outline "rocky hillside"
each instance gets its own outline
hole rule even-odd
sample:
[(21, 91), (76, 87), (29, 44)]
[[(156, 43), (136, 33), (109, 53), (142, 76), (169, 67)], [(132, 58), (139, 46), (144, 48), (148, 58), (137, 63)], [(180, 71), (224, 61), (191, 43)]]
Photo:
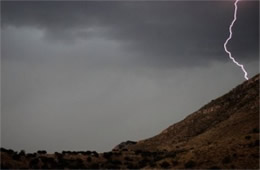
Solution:
[[(193, 167), (203, 168), (202, 167), (206, 168), (210, 165), (218, 165), (219, 167), (223, 167), (224, 158), (227, 160), (232, 160), (233, 163), (225, 164), (224, 168), (232, 168), (232, 166), (243, 168), (259, 168), (259, 102), (259, 75), (256, 76), (233, 89), (233, 90), (223, 96), (211, 101), (211, 102), (187, 117), (183, 120), (169, 127), (162, 132), (160, 134), (148, 139), (140, 141), (135, 145), (128, 148), (134, 150), (139, 149), (152, 151), (161, 150), (173, 151), (178, 150), (182, 150), (186, 152), (178, 155), (181, 157), (175, 159), (183, 160), (182, 164), (187, 160), (193, 160), (197, 165)], [(183, 168), (183, 165), (175, 167)]]
[(42, 151), (32, 154), (27, 154), (23, 151), (19, 153), (1, 148), (1, 168), (32, 168), (36, 169), (41, 168), (64, 169), (62, 168), (72, 169), (83, 168), (98, 169), (136, 169), (143, 168), (147, 169), (164, 168), (182, 169), (180, 168), (231, 169), (259, 169), (259, 74), (251, 79), (238, 86), (225, 95), (214, 100), (197, 111), (188, 116), (183, 120), (169, 127), (154, 137), (136, 142), (130, 141), (124, 142), (116, 146), (111, 152), (99, 153), (89, 151), (81, 152), (73, 152), (69, 151), (60, 153), (48, 154)]

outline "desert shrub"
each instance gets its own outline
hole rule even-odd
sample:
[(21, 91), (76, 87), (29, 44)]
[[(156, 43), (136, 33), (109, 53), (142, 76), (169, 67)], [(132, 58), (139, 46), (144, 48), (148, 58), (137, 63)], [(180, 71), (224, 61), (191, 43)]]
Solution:
[(124, 160), (127, 161), (133, 161), (133, 159), (128, 157), (127, 155), (125, 158), (124, 156)]
[(65, 159), (63, 158), (59, 160), (57, 167), (60, 169), (65, 169), (63, 168), (70, 169), (84, 169), (85, 167), (82, 160), (80, 159), (73, 160), (69, 159)]
[(185, 163), (185, 168), (193, 168), (196, 164), (197, 163), (192, 160), (189, 161)]
[(114, 152), (114, 155), (119, 156), (123, 155), (122, 154), (121, 152)]
[(259, 158), (259, 154), (254, 154), (254, 153), (250, 155), (254, 158)]
[(99, 165), (100, 164), (94, 163), (90, 165), (90, 169), (99, 169), (100, 168)]
[(9, 149), (5, 151), (9, 154), (11, 154), (16, 153), (11, 149)]
[(0, 151), (3, 152), (7, 152), (5, 153), (11, 154), (16, 153), (11, 149), (6, 149), (1, 147)]
[(57, 163), (54, 158), (47, 158), (47, 164), (48, 164), (50, 168), (56, 168), (57, 167)]
[(113, 153), (111, 152), (105, 152), (104, 154), (103, 152), (103, 157), (107, 159), (110, 159), (112, 157)]
[(92, 153), (93, 155), (98, 154), (96, 151), (92, 151)]
[(165, 169), (170, 167), (170, 165), (167, 161), (163, 161), (160, 165), (161, 167)]
[(8, 164), (2, 164), (1, 162), (0, 167), (2, 169), (9, 169), (10, 167), (10, 165)]
[(44, 150), (40, 150), (36, 152), (39, 154), (46, 154), (48, 153)]
[(134, 164), (128, 163), (126, 167), (128, 169), (137, 169), (136, 166), (132, 165)]
[(217, 166), (213, 166), (208, 169), (221, 169), (221, 168)]
[(69, 163), (67, 159), (62, 158), (60, 159), (59, 160), (58, 164), (60, 168), (62, 167), (63, 168), (68, 167), (68, 165)]
[(152, 155), (151, 152), (146, 151), (142, 151), (144, 152), (141, 152), (142, 157), (148, 157)]
[(175, 158), (176, 156), (176, 152), (169, 152), (169, 154), (168, 152), (166, 156), (168, 157)]
[(144, 159), (140, 161), (139, 162), (140, 169), (142, 167), (145, 167), (150, 161), (149, 160), (145, 158), (146, 159)]
[(135, 153), (137, 155), (141, 154), (143, 151), (141, 150), (136, 150)]
[(16, 153), (12, 155), (12, 159), (17, 161), (20, 160), (21, 156), (18, 154)]
[(153, 168), (154, 167), (156, 167), (156, 163), (152, 161), (149, 163), (149, 166)]
[(109, 164), (106, 164), (106, 168), (104, 169), (108, 168), (106, 169), (120, 169), (120, 167), (121, 166), (110, 163), (107, 163)]
[(91, 155), (92, 152), (90, 151), (86, 151), (85, 154), (87, 155)]
[(157, 155), (155, 156), (154, 157), (154, 161), (158, 161), (162, 159), (163, 157), (163, 155)]
[(41, 157), (43, 156), (39, 157), (39, 158), (44, 164), (48, 162), (48, 161), (47, 157)]
[(29, 153), (27, 155), (26, 153), (26, 158), (32, 158), (33, 156), (33, 154)]
[(72, 151), (71, 154), (73, 155), (77, 155), (79, 153), (76, 151)]
[(227, 164), (231, 162), (231, 160), (229, 156), (226, 156), (222, 161), (223, 164)]
[(29, 164), (30, 168), (38, 168), (39, 159), (37, 158), (35, 158), (31, 160)]
[(49, 164), (43, 164), (41, 168), (44, 169), (49, 169), (51, 168), (47, 165)]
[(62, 151), (63, 156), (64, 155), (68, 154), (72, 154), (72, 152), (70, 151)]
[(112, 160), (111, 162), (112, 164), (121, 165), (123, 163), (121, 161), (116, 159), (117, 160)]
[(75, 165), (76, 169), (85, 169), (86, 168), (84, 164), (82, 159), (77, 159), (75, 160), (76, 166)]
[(58, 159), (62, 158), (62, 154), (57, 152), (54, 153), (55, 157), (57, 157)]
[(1, 147), (0, 150), (2, 152), (7, 152), (8, 150), (4, 148)]
[(87, 159), (87, 162), (91, 162), (92, 160), (91, 156), (90, 158), (89, 156)]
[(25, 156), (26, 154), (24, 150), (21, 150), (19, 153), (20, 156)]
[(255, 146), (254, 142), (252, 142), (247, 145), (247, 146), (251, 148)]
[(92, 154), (93, 156), (98, 158), (99, 156), (99, 154), (95, 151), (93, 151)]
[(252, 133), (259, 133), (259, 128), (254, 128), (252, 131)]
[(246, 141), (247, 140), (250, 140), (251, 138), (251, 136), (247, 135), (249, 136), (245, 136)]
[(175, 161), (172, 161), (172, 165), (174, 166), (178, 165), (178, 161), (177, 160), (173, 160)]

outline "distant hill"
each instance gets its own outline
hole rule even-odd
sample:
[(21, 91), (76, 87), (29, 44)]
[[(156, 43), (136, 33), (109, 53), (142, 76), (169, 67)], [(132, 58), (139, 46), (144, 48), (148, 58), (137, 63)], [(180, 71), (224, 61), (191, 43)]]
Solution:
[(73, 152), (69, 151), (61, 153), (48, 154), (43, 151), (32, 154), (27, 154), (23, 152), (18, 153), (11, 150), (1, 149), (1, 168), (54, 168), (59, 169), (64, 168), (73, 169), (77, 168), (106, 169), (132, 169), (145, 168), (149, 169), (158, 168), (171, 168), (176, 169), (186, 168), (225, 169), (259, 169), (259, 74), (233, 89), (228, 93), (212, 101), (197, 111), (191, 114), (181, 121), (169, 127), (154, 137), (136, 142), (131, 141), (123, 142), (115, 147), (111, 152), (99, 153), (89, 151), (79, 152)]

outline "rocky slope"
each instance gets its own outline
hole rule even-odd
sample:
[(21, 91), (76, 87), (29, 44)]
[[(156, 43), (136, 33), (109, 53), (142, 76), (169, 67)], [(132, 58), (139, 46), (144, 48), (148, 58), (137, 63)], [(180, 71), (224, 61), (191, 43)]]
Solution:
[(177, 150), (181, 150), (185, 151), (177, 158), (173, 159), (183, 162), (175, 168), (182, 168), (187, 160), (193, 160), (197, 164), (192, 167), (202, 168), (206, 168), (210, 165), (217, 165), (220, 167), (230, 168), (234, 167), (243, 168), (259, 168), (259, 83), (259, 75), (256, 76), (233, 89), (233, 90), (221, 97), (211, 102), (187, 117), (183, 120), (169, 127), (160, 134), (148, 139), (140, 141), (135, 145), (128, 148), (134, 150), (139, 149), (152, 151), (161, 150), (173, 151)]

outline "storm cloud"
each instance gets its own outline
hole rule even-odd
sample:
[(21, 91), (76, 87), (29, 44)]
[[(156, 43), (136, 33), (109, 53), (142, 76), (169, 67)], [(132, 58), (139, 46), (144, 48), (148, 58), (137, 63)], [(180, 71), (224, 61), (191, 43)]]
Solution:
[[(3, 12), (2, 21), (4, 27), (10, 25), (18, 27), (34, 27), (43, 31), (45, 39), (62, 41), (66, 42), (78, 39), (88, 39), (102, 37), (103, 39), (116, 41), (120, 43), (120, 47), (132, 54), (127, 61), (129, 63), (145, 65), (157, 67), (188, 66), (206, 65), (213, 61), (227, 61), (223, 48), (223, 43), (228, 35), (228, 27), (232, 19), (234, 9), (232, 1), (224, 2), (219, 1), (207, 2), (173, 1), (163, 2), (88, 2), (80, 2), (4, 2), (2, 5)], [(242, 2), (239, 2), (238, 20), (234, 28), (234, 38), (229, 45), (230, 50), (234, 51), (234, 55), (240, 60), (254, 60), (258, 58), (259, 17), (258, 13), (259, 9), (258, 1)]]

